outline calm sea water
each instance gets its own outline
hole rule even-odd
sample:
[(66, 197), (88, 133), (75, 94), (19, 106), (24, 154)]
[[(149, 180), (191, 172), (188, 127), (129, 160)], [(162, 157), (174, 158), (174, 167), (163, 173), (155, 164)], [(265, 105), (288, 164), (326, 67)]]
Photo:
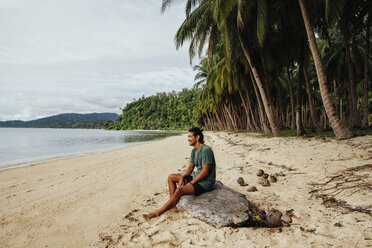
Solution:
[(180, 134), (173, 132), (139, 131), (114, 131), (91, 129), (70, 129), (28, 128), (0, 128), (0, 170), (10, 167), (23, 166), (35, 161), (46, 160), (51, 158), (82, 154), (87, 153), (111, 150), (127, 146), (145, 142), (173, 135)]

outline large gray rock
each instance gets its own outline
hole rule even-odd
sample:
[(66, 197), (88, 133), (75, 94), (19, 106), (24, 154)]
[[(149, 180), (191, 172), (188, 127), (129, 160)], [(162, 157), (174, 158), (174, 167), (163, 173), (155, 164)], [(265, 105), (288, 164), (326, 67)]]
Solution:
[(247, 200), (246, 196), (225, 186), (219, 181), (217, 181), (214, 190), (202, 194), (198, 196), (186, 195), (181, 197), (177, 207), (186, 211), (193, 216), (206, 222), (218, 228), (230, 226), (232, 227), (249, 226), (265, 226), (265, 212), (261, 210), (254, 204)]

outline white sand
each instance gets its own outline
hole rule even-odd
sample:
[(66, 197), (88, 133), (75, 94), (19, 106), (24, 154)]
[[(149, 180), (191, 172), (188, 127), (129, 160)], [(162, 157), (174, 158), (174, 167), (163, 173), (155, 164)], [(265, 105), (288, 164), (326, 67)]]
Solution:
[[(316, 188), (308, 184), (325, 182), (327, 177), (348, 168), (372, 163), (372, 136), (359, 137), (346, 141), (289, 138), (262, 138), (247, 134), (207, 133), (206, 143), (213, 148), (217, 162), (217, 177), (226, 185), (246, 195), (248, 199), (265, 210), (272, 207), (282, 211), (293, 209), (296, 217), (291, 227), (283, 227), (281, 232), (264, 228), (226, 228), (216, 229), (182, 211), (173, 211), (147, 222), (141, 218), (141, 214), (157, 209), (168, 199), (168, 192), (166, 180), (169, 173), (178, 172), (186, 167), (191, 149), (187, 144), (186, 135), (171, 137), (163, 140), (107, 152), (96, 154), (45, 162), (33, 166), (5, 170), (0, 172), (0, 247), (104, 247), (207, 247), (372, 247), (372, 216), (362, 213), (348, 211), (342, 208), (326, 208), (320, 199), (311, 198), (310, 191)], [(359, 190), (346, 190), (337, 195), (336, 200), (343, 200), (354, 206), (362, 206), (371, 209), (372, 203), (372, 193), (370, 188)], [(269, 187), (257, 185), (256, 171), (260, 168), (271, 174), (282, 171), (285, 175)], [(259, 191), (251, 193), (237, 184), (236, 179), (242, 176), (249, 185), (255, 185)], [(365, 175), (361, 182), (372, 183), (371, 170), (357, 171), (357, 175)], [(339, 222), (341, 227), (333, 226)]]

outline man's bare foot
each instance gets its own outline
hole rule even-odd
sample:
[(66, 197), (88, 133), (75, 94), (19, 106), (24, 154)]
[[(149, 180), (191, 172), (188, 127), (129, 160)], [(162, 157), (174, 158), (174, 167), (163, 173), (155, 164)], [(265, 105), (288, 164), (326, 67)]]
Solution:
[(158, 214), (156, 212), (152, 212), (154, 213), (144, 214), (142, 215), (145, 220), (149, 220), (155, 217), (158, 217)]
[(171, 211), (177, 211), (178, 210), (177, 207), (174, 207), (169, 210)]

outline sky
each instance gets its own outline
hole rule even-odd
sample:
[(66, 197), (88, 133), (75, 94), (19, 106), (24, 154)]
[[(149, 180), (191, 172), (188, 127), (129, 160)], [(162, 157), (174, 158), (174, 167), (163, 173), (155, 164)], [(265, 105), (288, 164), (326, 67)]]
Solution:
[(187, 44), (177, 51), (174, 42), (174, 36), (185, 17), (182, 1), (172, 6), (162, 15), (160, 11), (161, 0), (0, 0), (0, 121), (11, 120), (30, 120), (63, 113), (115, 112), (119, 114), (126, 104), (144, 95), (149, 96), (159, 92), (179, 91), (193, 86), (194, 73), (189, 61)]

